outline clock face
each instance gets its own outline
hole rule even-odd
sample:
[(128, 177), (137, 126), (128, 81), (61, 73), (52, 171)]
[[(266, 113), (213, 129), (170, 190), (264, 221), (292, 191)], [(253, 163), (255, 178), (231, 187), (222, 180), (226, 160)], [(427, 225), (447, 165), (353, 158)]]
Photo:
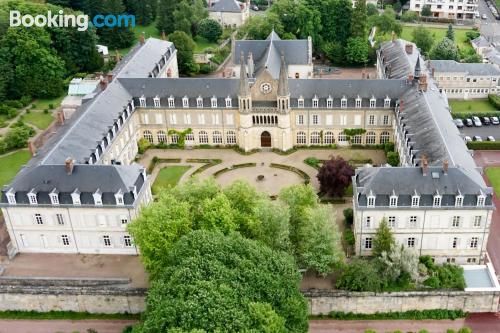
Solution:
[(272, 87), (270, 83), (262, 83), (260, 87), (261, 92), (264, 94), (268, 94), (272, 91)]

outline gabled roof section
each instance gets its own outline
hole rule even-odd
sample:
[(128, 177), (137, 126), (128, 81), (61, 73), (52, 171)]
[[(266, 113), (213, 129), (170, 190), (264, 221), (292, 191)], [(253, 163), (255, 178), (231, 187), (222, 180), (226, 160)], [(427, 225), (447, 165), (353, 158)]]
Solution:
[(493, 76), (500, 75), (500, 70), (491, 64), (479, 63), (460, 63), (453, 60), (429, 60), (429, 68), (434, 68), (436, 72), (463, 73), (467, 75), (488, 76)]
[(242, 10), (241, 3), (235, 0), (220, 0), (218, 1), (213, 3), (211, 7), (207, 9), (212, 12), (225, 12), (240, 13)]
[[(382, 43), (378, 51), (378, 56), (381, 62), (386, 78), (395, 79), (407, 78), (409, 74), (413, 73), (415, 64), (418, 58), (418, 52), (415, 44), (399, 39)], [(412, 44), (413, 51), (411, 55), (406, 53), (405, 48), (405, 44)]]

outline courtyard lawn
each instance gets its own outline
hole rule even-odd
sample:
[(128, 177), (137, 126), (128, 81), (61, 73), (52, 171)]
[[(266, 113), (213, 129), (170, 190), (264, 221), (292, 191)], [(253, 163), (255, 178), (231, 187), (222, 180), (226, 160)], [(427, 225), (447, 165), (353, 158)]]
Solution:
[(449, 100), (449, 104), (451, 108), (452, 112), (457, 113), (464, 112), (468, 113), (473, 112), (493, 112), (497, 111), (495, 107), (490, 103), (488, 99), (482, 99), (478, 100)]
[(0, 157), (0, 187), (2, 187), (10, 182), (14, 177), (21, 167), (23, 165), (27, 163), (31, 157), (30, 151), (26, 150), (20, 150), (15, 152), (14, 152)]
[(158, 193), (161, 188), (171, 187), (176, 186), (183, 174), (191, 168), (190, 166), (167, 166), (169, 167), (162, 168), (159, 172), (156, 178), (152, 187), (152, 193)]
[(37, 111), (31, 110), (30, 113), (27, 113), (22, 116), (22, 119), (26, 122), (37, 127), (37, 128), (41, 130), (45, 130), (53, 121), (54, 119), (53, 115), (49, 112), (50, 113), (45, 113), (42, 111)]
[(500, 167), (488, 167), (490, 168), (486, 168), (486, 174), (492, 185), (494, 189), (497, 196), (500, 197)]
[[(468, 49), (472, 49), (472, 47), (468, 41), (466, 37), (466, 32), (473, 31), (472, 29), (460, 29), (454, 28), (455, 36), (455, 41), (458, 47), (462, 50)], [(447, 26), (443, 26), (443, 28), (433, 28), (425, 27), (434, 36), (435, 44), (440, 41), (445, 37), (447, 30)], [(401, 33), (401, 38), (405, 40), (412, 41), (413, 37), (412, 36), (412, 32), (417, 26), (403, 26), (402, 35)]]
[(196, 44), (196, 46), (194, 50), (195, 53), (203, 53), (204, 50), (208, 48), (212, 48), (214, 49), (218, 47), (218, 45), (217, 43), (213, 43), (208, 41), (204, 38), (200, 36), (196, 36), (194, 39), (194, 41)]
[(49, 105), (53, 105), (53, 109), (57, 109), (60, 105), (62, 101), (65, 97), (66, 95), (64, 94), (60, 96), (55, 98), (47, 99), (37, 99), (32, 103), (36, 105), (34, 109), (39, 110), (51, 109)]

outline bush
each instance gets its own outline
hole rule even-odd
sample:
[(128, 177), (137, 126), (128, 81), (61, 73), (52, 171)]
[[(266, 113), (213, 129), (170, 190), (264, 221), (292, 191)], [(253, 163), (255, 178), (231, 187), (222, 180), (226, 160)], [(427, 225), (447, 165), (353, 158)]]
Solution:
[(138, 142), (138, 150), (139, 154), (143, 154), (149, 147), (150, 149), (151, 144), (147, 139), (143, 138), (141, 138)]
[(468, 31), (467, 33), (466, 31), (466, 36), (467, 40), (471, 41), (479, 37), (480, 35), (481, 34), (477, 31)]
[(406, 22), (414, 22), (418, 21), (419, 18), (416, 12), (408, 11), (406, 11), (401, 17), (401, 21)]
[(404, 312), (392, 312), (368, 314), (360, 314), (349, 312), (348, 313), (342, 312), (337, 312), (333, 311), (329, 313), (329, 317), (333, 319), (346, 320), (379, 320), (394, 319), (417, 320), (433, 319), (438, 320), (449, 319), (454, 320), (458, 318), (463, 318), (467, 316), (467, 313), (460, 310), (446, 310), (436, 309), (434, 310), (424, 310), (420, 311), (416, 310), (412, 310)]
[(22, 108), (23, 106), (23, 105), (20, 101), (16, 100), (9, 100), (5, 102), (6, 105), (10, 107), (17, 108)]
[(207, 74), (212, 72), (214, 69), (214, 67), (209, 64), (201, 64), (200, 67), (199, 73), (203, 74)]
[(43, 113), (46, 114), (50, 113), (49, 112), (49, 109), (44, 109)]
[(472, 150), (500, 150), (500, 141), (493, 141), (495, 142), (488, 141), (484, 141), (480, 142), (476, 141), (470, 141), (472, 142), (467, 142), (467, 147)]
[(48, 105), (49, 109), (54, 109), (54, 104), (51, 103)]
[(348, 228), (346, 229), (345, 229), (343, 234), (345, 242), (349, 245), (352, 246), (355, 244), (355, 237), (353, 232), (352, 229)]
[(468, 327), (463, 327), (459, 329), (458, 333), (472, 333), (472, 330)]
[(221, 37), (222, 33), (222, 28), (220, 24), (216, 21), (212, 19), (208, 18), (201, 20), (198, 26), (197, 30), (198, 34), (206, 39), (211, 42), (217, 42), (220, 37)]
[(488, 97), (489, 102), (498, 110), (500, 110), (500, 97), (494, 94), (489, 94)]
[(398, 166), (399, 164), (399, 156), (398, 152), (395, 152), (391, 151), (387, 153), (387, 162), (392, 166)]
[(319, 169), (319, 165), (321, 161), (315, 157), (309, 157), (305, 159), (304, 162), (306, 164), (317, 169)]
[(29, 96), (22, 96), (20, 100), (20, 102), (23, 106), (24, 107), (25, 107), (30, 104), (30, 103), (32, 100), (33, 99)]
[(351, 226), (353, 223), (353, 209), (351, 208), (346, 208), (348, 209), (344, 209), (343, 212), (344, 217), (346, 226)]
[(382, 284), (378, 274), (378, 272), (373, 262), (368, 260), (356, 258), (349, 263), (338, 279), (336, 285), (338, 289), (353, 291), (380, 291), (382, 288)]

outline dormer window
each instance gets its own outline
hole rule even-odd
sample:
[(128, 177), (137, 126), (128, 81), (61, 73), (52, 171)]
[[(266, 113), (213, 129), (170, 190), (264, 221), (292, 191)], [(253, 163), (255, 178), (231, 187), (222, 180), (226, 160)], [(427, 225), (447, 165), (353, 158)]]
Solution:
[(455, 198), (455, 206), (457, 207), (461, 207), (463, 206), (463, 202), (464, 198), (462, 195), (457, 195)]
[(347, 99), (344, 95), (343, 98), (341, 100), (341, 108), (347, 108)]
[(313, 99), (312, 100), (312, 107), (314, 108), (318, 108), (319, 104), (319, 101), (317, 96), (315, 95)]
[(103, 204), (102, 201), (102, 194), (100, 190), (98, 188), (97, 191), (94, 193), (93, 194), (94, 204), (100, 206)]
[(384, 108), (389, 108), (390, 106), (391, 100), (387, 95), (386, 98), (384, 100)]
[(484, 207), (485, 205), (486, 196), (482, 193), (479, 196), (478, 194), (477, 201), (477, 206), (480, 207)]
[(300, 96), (298, 100), (298, 107), (300, 108), (304, 108), (304, 100), (302, 96)]
[(175, 105), (175, 100), (173, 96), (170, 96), (168, 99), (168, 104), (169, 108), (173, 108)]
[(433, 207), (437, 208), (441, 207), (441, 201), (442, 197), (438, 194), (436, 194), (435, 196), (434, 194), (433, 201)]
[(188, 108), (189, 106), (189, 100), (187, 96), (184, 96), (182, 99), (182, 104), (184, 108)]
[(371, 191), (369, 196), (368, 194), (367, 201), (367, 207), (375, 207), (375, 194), (374, 196), (372, 192)]
[(59, 205), (59, 193), (55, 190), (57, 189), (53, 189), (51, 193), (49, 195), (51, 202), (54, 205)]
[(154, 103), (154, 107), (159, 108), (161, 106), (160, 103), (160, 98), (157, 96), (153, 99)]
[(198, 108), (202, 108), (203, 106), (203, 99), (200, 95), (196, 100), (196, 103)]
[(330, 95), (327, 100), (327, 108), (333, 108), (333, 99)]
[(416, 195), (413, 195), (412, 198), (411, 203), (411, 207), (419, 207), (420, 196)]
[(123, 206), (124, 204), (124, 199), (122, 190), (121, 189), (116, 193), (115, 194), (116, 204), (119, 206)]
[(217, 99), (215, 96), (211, 98), (211, 107), (213, 108), (217, 108)]
[(71, 194), (73, 204), (76, 205), (81, 205), (80, 192), (78, 189), (74, 189), (76, 190)]
[(146, 107), (146, 98), (143, 96), (139, 98), (140, 106), (142, 107)]
[(9, 204), (16, 204), (15, 191), (11, 188), (6, 194), (7, 200)]
[(358, 95), (355, 101), (355, 107), (357, 108), (361, 108), (362, 102), (361, 104), (362, 100), (359, 95)]
[(33, 188), (27, 195), (29, 200), (29, 203), (32, 205), (36, 205), (37, 203), (37, 194), (34, 190)]
[(374, 96), (372, 96), (372, 98), (370, 100), (370, 108), (376, 108), (376, 100)]
[(232, 100), (230, 96), (228, 96), (225, 100), (225, 104), (227, 108), (233, 107), (232, 106)]
[(399, 198), (395, 195), (391, 195), (393, 196), (390, 196), (389, 206), (392, 207), (397, 207), (398, 199)]

